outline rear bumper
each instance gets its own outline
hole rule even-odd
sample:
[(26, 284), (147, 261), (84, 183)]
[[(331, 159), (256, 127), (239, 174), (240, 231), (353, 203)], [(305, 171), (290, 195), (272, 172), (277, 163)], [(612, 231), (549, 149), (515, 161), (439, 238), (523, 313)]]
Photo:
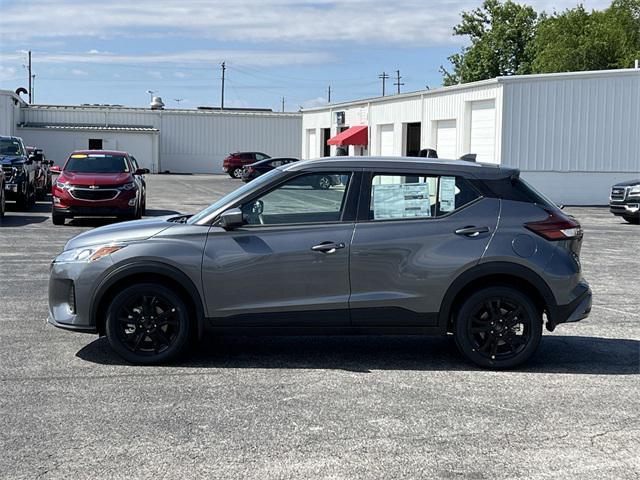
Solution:
[(570, 323), (579, 321), (585, 318), (590, 314), (592, 306), (592, 291), (586, 283), (584, 284), (585, 290), (570, 303), (565, 305), (560, 305), (556, 307), (554, 314), (549, 317), (546, 327), (549, 331), (553, 331), (557, 325), (564, 323)]

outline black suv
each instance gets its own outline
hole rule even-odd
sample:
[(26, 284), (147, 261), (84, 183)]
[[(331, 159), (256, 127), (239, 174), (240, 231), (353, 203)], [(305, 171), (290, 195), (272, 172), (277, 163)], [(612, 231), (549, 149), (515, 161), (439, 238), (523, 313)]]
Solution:
[(35, 204), (36, 192), (35, 181), (36, 165), (34, 165), (33, 157), (29, 156), (27, 151), (21, 138), (10, 136), (0, 136), (0, 161), (5, 179), (5, 184), (4, 189), (6, 200), (15, 200), (20, 210), (28, 210)]
[(613, 185), (610, 196), (610, 210), (614, 215), (623, 217), (627, 222), (636, 224), (640, 223), (640, 179), (628, 181)]

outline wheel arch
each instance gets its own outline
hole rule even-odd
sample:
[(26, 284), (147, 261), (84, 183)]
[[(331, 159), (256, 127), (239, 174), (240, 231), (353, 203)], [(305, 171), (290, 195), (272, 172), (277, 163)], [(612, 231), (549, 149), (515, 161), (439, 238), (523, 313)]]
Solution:
[(92, 322), (96, 327), (100, 335), (105, 335), (106, 307), (107, 303), (114, 293), (130, 285), (138, 283), (159, 283), (178, 293), (187, 305), (191, 317), (195, 319), (193, 326), (194, 331), (199, 339), (204, 331), (205, 314), (202, 299), (200, 293), (191, 279), (183, 272), (177, 268), (160, 262), (150, 262), (146, 261), (128, 264), (118, 267), (107, 275), (98, 286), (91, 302), (90, 309)]
[(476, 265), (459, 275), (449, 287), (442, 301), (439, 316), (439, 326), (444, 333), (452, 331), (453, 321), (457, 308), (461, 305), (461, 300), (477, 289), (489, 286), (501, 285), (515, 288), (529, 296), (541, 310), (551, 317), (555, 314), (557, 304), (554, 296), (549, 286), (536, 272), (524, 266), (507, 262), (492, 262)]

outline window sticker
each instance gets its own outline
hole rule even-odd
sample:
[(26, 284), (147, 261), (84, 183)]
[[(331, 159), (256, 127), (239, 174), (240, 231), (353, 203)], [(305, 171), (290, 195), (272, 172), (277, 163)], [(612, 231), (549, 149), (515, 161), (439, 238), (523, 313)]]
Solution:
[(440, 211), (445, 212), (450, 212), (455, 210), (455, 198), (456, 190), (455, 177), (443, 176), (440, 180)]
[(409, 183), (405, 184), (393, 184), (373, 185), (373, 201), (374, 219), (386, 219), (420, 217), (431, 217), (431, 211), (429, 197), (429, 187), (428, 183)]

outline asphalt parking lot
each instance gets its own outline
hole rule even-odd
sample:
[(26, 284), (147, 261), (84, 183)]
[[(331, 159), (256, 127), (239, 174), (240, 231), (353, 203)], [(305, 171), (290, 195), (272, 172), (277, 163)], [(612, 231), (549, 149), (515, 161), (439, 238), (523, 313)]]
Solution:
[[(564, 478), (638, 478), (640, 474), (640, 290), (638, 286), (640, 227), (621, 222), (602, 208), (567, 208), (583, 223), (585, 238), (582, 256), (585, 275), (595, 292), (592, 316), (578, 324), (560, 326), (554, 333), (545, 332), (539, 352), (524, 369), (499, 373), (480, 370), (462, 360), (450, 339), (422, 337), (328, 337), (208, 338), (190, 357), (177, 364), (160, 367), (129, 367), (111, 352), (105, 339), (61, 331), (46, 325), (48, 265), (70, 237), (107, 221), (78, 219), (60, 228), (51, 224), (48, 205), (41, 203), (30, 213), (9, 211), (0, 228), (0, 478), (337, 478)], [(148, 176), (148, 214), (196, 211), (240, 184), (224, 176)]]

